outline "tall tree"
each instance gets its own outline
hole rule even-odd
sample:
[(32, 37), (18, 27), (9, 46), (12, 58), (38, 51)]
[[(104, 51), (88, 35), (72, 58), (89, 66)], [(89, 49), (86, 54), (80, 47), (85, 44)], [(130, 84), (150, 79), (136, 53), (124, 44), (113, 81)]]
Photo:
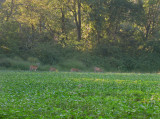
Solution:
[(81, 39), (81, 34), (82, 36), (81, 31), (81, 0), (73, 0), (73, 12), (76, 24), (77, 30), (77, 41), (80, 41)]
[(145, 25), (145, 40), (147, 40), (157, 33), (158, 30), (159, 32), (160, 28), (160, 25), (159, 27), (160, 21), (160, 1), (158, 0), (146, 0), (144, 1), (145, 17), (145, 23), (144, 21)]

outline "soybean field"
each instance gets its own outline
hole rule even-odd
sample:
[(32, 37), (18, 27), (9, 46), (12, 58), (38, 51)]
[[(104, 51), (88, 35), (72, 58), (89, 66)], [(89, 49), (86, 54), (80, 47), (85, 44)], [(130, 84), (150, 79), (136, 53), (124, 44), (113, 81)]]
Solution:
[(147, 74), (137, 73), (94, 73), (72, 72), (40, 72), (18, 71), (0, 71), (0, 118), (5, 119), (124, 119), (122, 118), (131, 119), (160, 119), (160, 74), (153, 74), (145, 73)]

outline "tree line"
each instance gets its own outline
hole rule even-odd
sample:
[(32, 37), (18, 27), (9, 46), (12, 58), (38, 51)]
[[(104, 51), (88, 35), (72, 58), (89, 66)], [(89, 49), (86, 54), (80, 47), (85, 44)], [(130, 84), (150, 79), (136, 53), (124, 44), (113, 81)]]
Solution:
[[(16, 56), (25, 60), (27, 59), (32, 62), (40, 62), (47, 65), (54, 65), (71, 68), (73, 66), (79, 68), (84, 68), (96, 66), (104, 68), (105, 70), (122, 71), (122, 70), (129, 71), (158, 71), (160, 67), (160, 25), (160, 0), (1, 0), (0, 5), (0, 50), (1, 58), (8, 57), (12, 58)], [(0, 65), (4, 66), (5, 62), (1, 60)]]

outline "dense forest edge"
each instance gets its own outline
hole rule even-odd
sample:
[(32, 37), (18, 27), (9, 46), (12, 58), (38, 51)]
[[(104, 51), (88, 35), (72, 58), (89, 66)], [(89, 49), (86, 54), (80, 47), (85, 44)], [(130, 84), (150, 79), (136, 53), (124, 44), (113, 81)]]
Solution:
[(70, 71), (71, 68), (76, 68), (81, 70), (79, 71), (92, 71), (95, 66), (102, 68), (106, 72), (160, 72), (160, 0), (1, 0), (0, 3), (0, 70), (29, 70), (29, 66), (39, 64), (38, 71), (48, 71), (50, 67), (54, 67), (61, 71)]

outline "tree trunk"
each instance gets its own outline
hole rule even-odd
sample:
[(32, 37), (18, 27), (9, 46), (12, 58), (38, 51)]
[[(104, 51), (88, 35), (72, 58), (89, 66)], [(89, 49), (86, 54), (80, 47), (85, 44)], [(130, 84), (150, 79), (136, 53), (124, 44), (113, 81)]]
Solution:
[(61, 19), (62, 25), (61, 29), (62, 31), (62, 35), (64, 35), (65, 35), (65, 37), (64, 36), (62, 38), (62, 42), (65, 46), (66, 45), (65, 42), (65, 38), (66, 37), (67, 40), (66, 28), (65, 25), (65, 14), (63, 8), (61, 8), (61, 12), (62, 18)]
[(78, 33), (78, 41), (82, 40), (81, 39), (81, 0), (78, 0), (78, 20), (79, 24), (78, 22), (78, 29), (77, 27)]
[(74, 15), (77, 29), (77, 41), (80, 41), (81, 39), (81, 0), (77, 0), (78, 4), (78, 20), (77, 18), (76, 5), (76, 0), (74, 0)]
[(11, 1), (10, 11), (7, 15), (7, 20), (5, 21), (9, 21), (9, 19), (11, 16), (13, 12), (14, 4), (14, 0)]

